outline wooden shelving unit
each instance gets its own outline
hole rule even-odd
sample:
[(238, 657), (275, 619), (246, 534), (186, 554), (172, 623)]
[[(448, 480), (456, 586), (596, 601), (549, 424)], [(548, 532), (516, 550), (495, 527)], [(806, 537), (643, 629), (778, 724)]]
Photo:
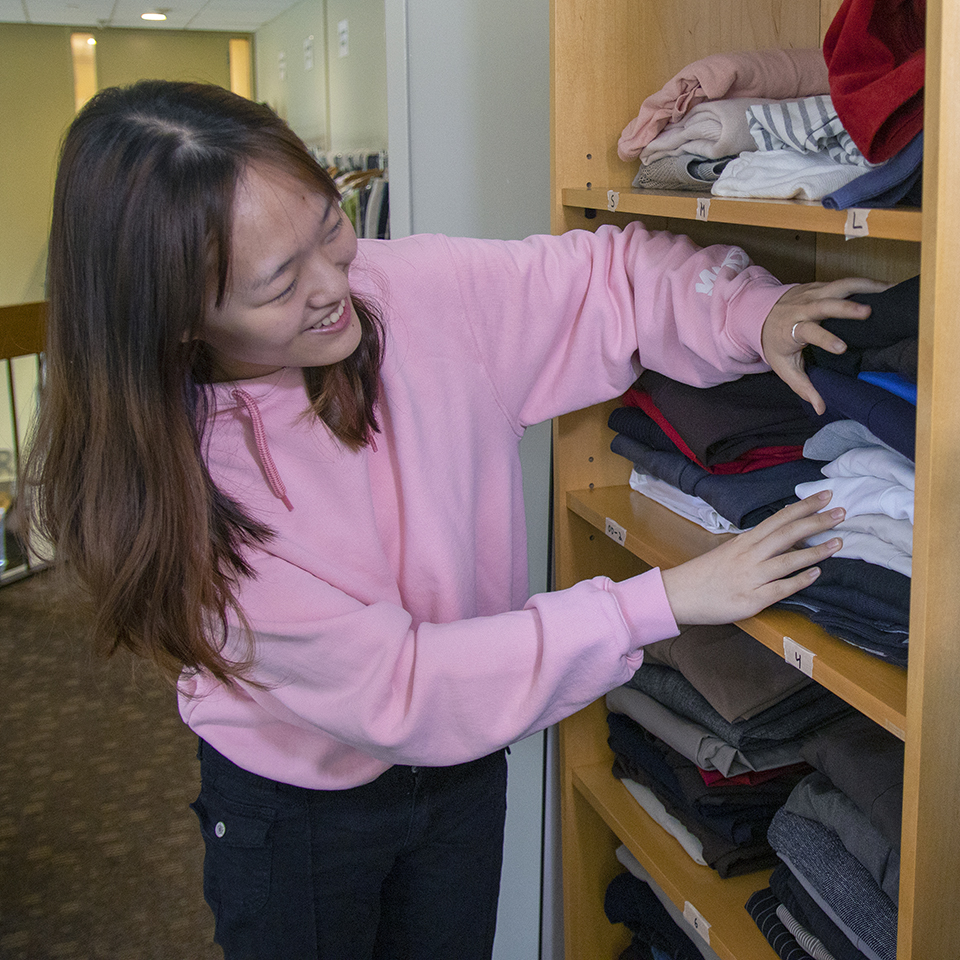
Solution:
[[(960, 389), (955, 357), (959, 357), (960, 232), (953, 228), (960, 205), (960, 166), (954, 146), (960, 141), (960, 1), (929, 0), (923, 209), (869, 210), (869, 235), (848, 239), (847, 213), (808, 203), (730, 200), (677, 192), (651, 192), (630, 187), (636, 166), (617, 159), (616, 140), (645, 97), (687, 64), (716, 51), (819, 46), (840, 0), (709, 0), (664, 4), (646, 0), (553, 0), (551, 8), (553, 230), (590, 229), (640, 218), (650, 228), (686, 233), (700, 243), (735, 242), (784, 281), (824, 280), (859, 274), (893, 282), (922, 274), (916, 511), (909, 671), (893, 667), (828, 635), (797, 614), (770, 610), (739, 625), (781, 655), (786, 636), (813, 653), (813, 678), (907, 742), (898, 960), (955, 960), (960, 942), (960, 916), (952, 907), (960, 881), (960, 735), (960, 669), (954, 639), (960, 617)], [(613, 853), (624, 842), (681, 910), (689, 903), (709, 924), (709, 946), (725, 960), (772, 960), (776, 958), (743, 908), (750, 892), (766, 885), (763, 873), (729, 881), (694, 863), (611, 776), (604, 704), (599, 701), (560, 724), (566, 960), (614, 960), (630, 936), (606, 921), (602, 907), (605, 887), (621, 868)], [(629, 489), (630, 463), (611, 452), (607, 418), (616, 401), (560, 418), (554, 426), (555, 585), (560, 588), (591, 576), (629, 577), (652, 565), (671, 566), (712, 547), (718, 539)], [(608, 518), (627, 530), (624, 547), (604, 534)]]
[[(902, 739), (906, 726), (906, 671), (870, 656), (831, 636), (799, 614), (784, 610), (767, 610), (762, 615), (739, 623), (742, 628), (781, 656), (785, 655), (783, 638), (795, 639), (814, 655), (812, 665), (814, 679)], [(567, 509), (583, 519), (603, 535), (608, 518), (628, 531), (625, 548), (653, 566), (670, 567), (705, 552), (730, 535), (715, 535), (646, 498), (626, 485), (567, 492)]]
[(850, 233), (855, 236), (858, 229), (867, 230), (872, 237), (916, 242), (921, 240), (922, 217), (920, 209), (904, 207), (890, 209), (860, 210), (856, 212), (827, 210), (818, 202), (769, 200), (761, 201), (738, 198), (719, 198), (682, 191), (656, 191), (630, 187), (626, 189), (596, 188), (567, 188), (562, 190), (562, 201), (565, 207), (581, 207), (585, 210), (618, 212), (643, 217), (660, 217), (711, 221), (717, 223), (779, 228), (787, 220), (792, 229), (844, 236)]

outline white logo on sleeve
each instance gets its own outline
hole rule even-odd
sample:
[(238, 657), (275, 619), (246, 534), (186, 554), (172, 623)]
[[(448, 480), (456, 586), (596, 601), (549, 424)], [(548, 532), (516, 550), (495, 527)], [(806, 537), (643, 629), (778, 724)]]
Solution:
[(728, 252), (721, 265), (701, 271), (699, 275), (700, 282), (695, 285), (695, 291), (712, 297), (714, 285), (722, 269), (729, 268), (734, 271), (734, 276), (750, 265), (751, 261), (748, 256), (742, 249), (732, 248)]

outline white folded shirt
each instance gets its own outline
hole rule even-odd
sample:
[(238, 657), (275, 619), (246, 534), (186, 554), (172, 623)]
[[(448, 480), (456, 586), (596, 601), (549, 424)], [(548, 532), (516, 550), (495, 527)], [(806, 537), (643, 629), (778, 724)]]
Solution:
[(747, 198), (820, 200), (866, 173), (863, 168), (850, 164), (840, 164), (828, 156), (819, 154), (805, 154), (790, 150), (743, 152), (728, 163), (710, 190), (714, 196)]

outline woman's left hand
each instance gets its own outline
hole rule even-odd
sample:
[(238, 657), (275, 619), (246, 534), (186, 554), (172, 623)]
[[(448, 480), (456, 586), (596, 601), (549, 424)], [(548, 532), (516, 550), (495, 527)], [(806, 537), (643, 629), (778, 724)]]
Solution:
[(890, 284), (864, 278), (847, 278), (825, 283), (815, 282), (792, 287), (777, 301), (765, 320), (761, 333), (761, 345), (766, 361), (774, 372), (798, 395), (812, 404), (818, 414), (825, 412), (825, 404), (804, 371), (803, 348), (811, 343), (833, 354), (842, 354), (847, 347), (843, 340), (821, 327), (821, 322), (829, 318), (852, 319), (866, 319), (871, 312), (868, 306), (846, 299), (854, 294), (877, 293), (889, 288)]

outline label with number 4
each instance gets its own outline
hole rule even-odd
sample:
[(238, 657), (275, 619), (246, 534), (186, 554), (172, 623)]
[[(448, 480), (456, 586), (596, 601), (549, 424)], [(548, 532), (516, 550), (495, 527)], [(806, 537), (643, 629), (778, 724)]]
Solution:
[(813, 677), (813, 663), (815, 654), (803, 647), (795, 641), (785, 635), (783, 639), (784, 655), (786, 662), (797, 668), (808, 677)]

